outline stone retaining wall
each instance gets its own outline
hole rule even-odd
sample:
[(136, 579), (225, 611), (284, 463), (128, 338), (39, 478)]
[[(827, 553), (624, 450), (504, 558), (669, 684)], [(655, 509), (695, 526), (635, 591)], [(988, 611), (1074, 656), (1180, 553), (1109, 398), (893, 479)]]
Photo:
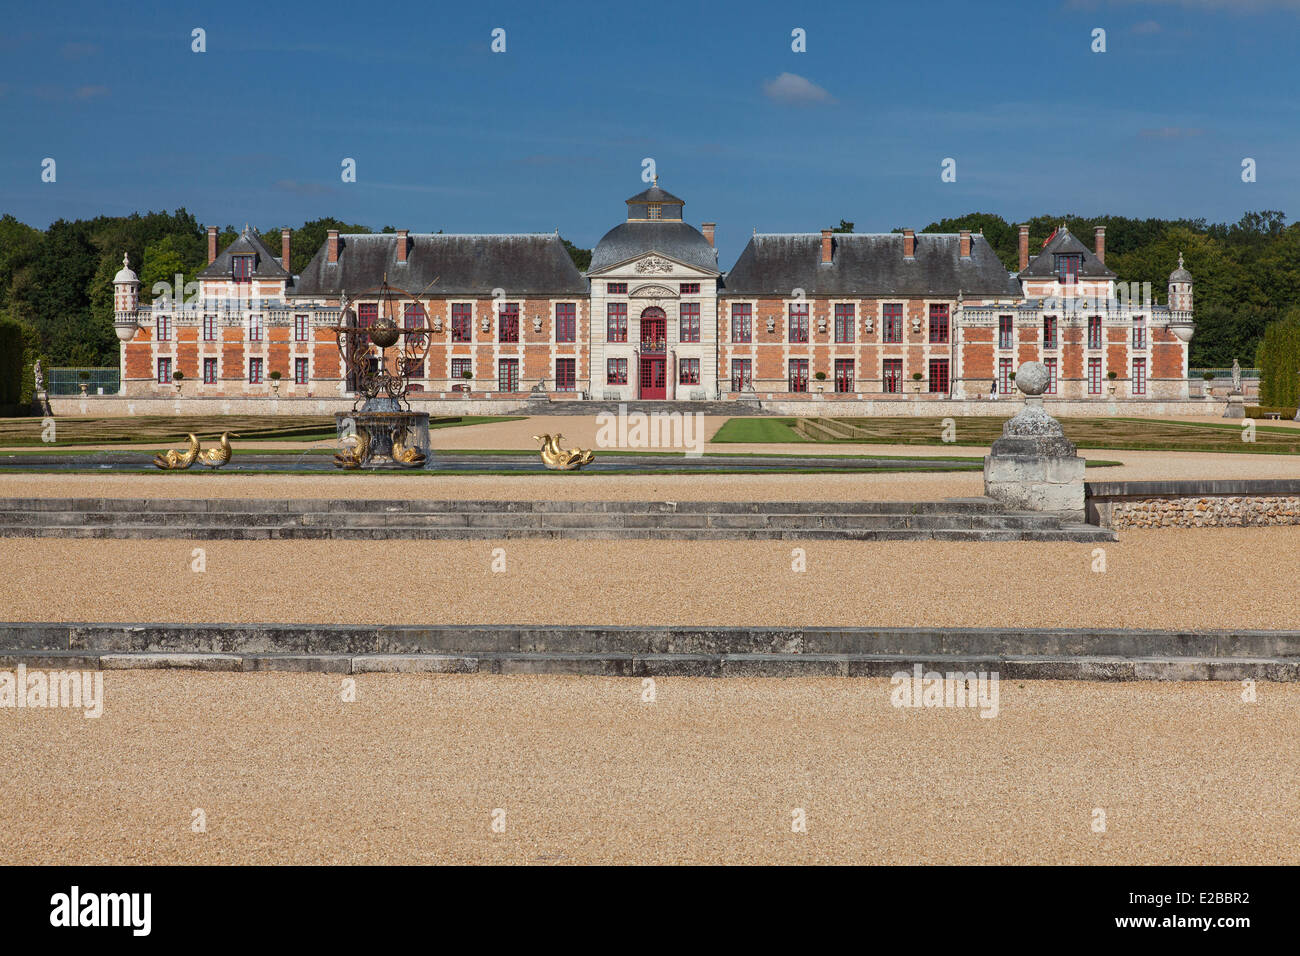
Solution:
[(1270, 479), (1262, 480), (1135, 482), (1099, 482), (1086, 484), (1087, 521), (1119, 531), (1137, 528), (1275, 526), (1300, 524), (1300, 480)]

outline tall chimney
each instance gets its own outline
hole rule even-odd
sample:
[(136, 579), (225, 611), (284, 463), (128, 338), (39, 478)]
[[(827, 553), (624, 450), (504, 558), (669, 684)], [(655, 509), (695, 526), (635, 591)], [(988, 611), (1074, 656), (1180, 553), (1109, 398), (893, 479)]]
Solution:
[(218, 231), (216, 226), (208, 226), (207, 230), (208, 246), (208, 263), (211, 264), (217, 256), (217, 237)]
[(337, 229), (332, 229), (327, 231), (327, 263), (337, 263), (338, 259), (339, 243), (339, 233)]
[(1095, 254), (1099, 261), (1104, 265), (1105, 259), (1105, 226), (1099, 226), (1094, 229), (1095, 235)]
[(397, 263), (406, 263), (408, 252), (408, 229), (401, 229), (397, 231)]
[(823, 229), (821, 232), (821, 264), (829, 264), (832, 262), (832, 229)]
[(282, 254), (281, 259), (281, 263), (286, 272), (292, 273), (291, 258), (291, 231), (287, 228), (282, 228), (281, 233)]
[(1020, 225), (1019, 230), (1019, 271), (1023, 271), (1027, 268), (1029, 259), (1029, 225)]
[(916, 244), (915, 233), (913, 229), (908, 228), (903, 230), (904, 242), (904, 257), (910, 259), (915, 257), (915, 248)]
[(970, 230), (961, 230), (959, 234), (960, 238), (960, 257), (965, 259), (971, 257), (971, 234)]
[(705, 238), (710, 246), (714, 246), (715, 238), (715, 231), (716, 223), (710, 222), (706, 222), (701, 224), (701, 230)]

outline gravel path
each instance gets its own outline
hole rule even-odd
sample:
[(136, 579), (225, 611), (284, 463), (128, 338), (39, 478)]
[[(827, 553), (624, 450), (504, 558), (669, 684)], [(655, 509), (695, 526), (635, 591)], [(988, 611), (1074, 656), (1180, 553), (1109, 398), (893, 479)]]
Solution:
[[(401, 624), (526, 624), (998, 626), (1086, 626), (1291, 629), (1300, 626), (1300, 595), (1294, 582), (1300, 527), (1133, 531), (1105, 547), (1106, 572), (1093, 571), (1095, 545), (1074, 543), (551, 541), (243, 541), (0, 539), (0, 575), (7, 583), (3, 618), (12, 621), (186, 621)], [(370, 593), (372, 569), (381, 568), (392, 598)], [(806, 551), (807, 571), (791, 571), (794, 547)], [(191, 571), (192, 549), (204, 548), (206, 571)], [(506, 571), (490, 570), (495, 548), (505, 549)]]
[[(653, 703), (643, 703), (641, 681), (603, 678), (369, 675), (357, 678), (355, 703), (342, 703), (338, 675), (126, 673), (106, 675), (104, 715), (92, 721), (71, 710), (0, 710), (0, 833), (11, 864), (450, 863), (959, 863), (1240, 864), (1300, 863), (1300, 759), (1295, 723), (1300, 685), (1260, 684), (1256, 703), (1243, 704), (1237, 684), (1002, 682), (996, 719), (981, 719), (975, 710), (898, 710), (889, 705), (889, 681), (659, 679)], [(790, 832), (795, 808), (806, 813), (807, 833)], [(207, 832), (191, 832), (194, 809), (204, 810)], [(505, 810), (505, 833), (493, 833), (491, 813)], [(1105, 812), (1105, 833), (1092, 832), (1097, 809)]]

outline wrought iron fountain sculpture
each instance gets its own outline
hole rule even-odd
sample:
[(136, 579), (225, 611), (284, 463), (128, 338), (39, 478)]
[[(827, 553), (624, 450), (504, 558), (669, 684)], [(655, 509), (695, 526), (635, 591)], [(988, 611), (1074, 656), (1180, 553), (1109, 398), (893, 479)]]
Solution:
[[(356, 393), (352, 411), (335, 413), (341, 451), (334, 456), (336, 466), (350, 470), (362, 468), (418, 468), (426, 466), (429, 452), (429, 413), (412, 411), (407, 397), (411, 387), (411, 369), (422, 366), (432, 338), (425, 308), (414, 308), (398, 322), (395, 310), (406, 304), (419, 306), (419, 298), (387, 283), (386, 275), (383, 286), (358, 294), (354, 299), (378, 300), (377, 315), (372, 323), (360, 325), (355, 311), (349, 307), (346, 292), (342, 298), (340, 324), (332, 327), (348, 380)], [(397, 353), (394, 361), (388, 354), (391, 348)]]

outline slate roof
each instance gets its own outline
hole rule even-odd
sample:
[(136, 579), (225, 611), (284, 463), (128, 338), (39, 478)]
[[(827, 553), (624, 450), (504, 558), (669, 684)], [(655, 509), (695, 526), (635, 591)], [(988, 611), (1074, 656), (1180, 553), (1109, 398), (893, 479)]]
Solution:
[(1056, 277), (1055, 254), (1077, 254), (1082, 256), (1079, 274), (1080, 278), (1114, 278), (1118, 275), (1106, 267), (1087, 246), (1062, 226), (1055, 234), (1050, 241), (1037, 255), (1032, 258), (1025, 269), (1018, 274), (1022, 278), (1052, 279)]
[(232, 257), (236, 255), (254, 255), (254, 266), (252, 274), (253, 278), (284, 279), (290, 278), (287, 269), (281, 265), (269, 247), (265, 245), (256, 231), (246, 226), (240, 236), (218, 255), (214, 261), (198, 274), (198, 278), (218, 278), (229, 277), (232, 273)]
[(508, 234), (490, 235), (410, 234), (406, 264), (397, 263), (397, 234), (341, 234), (338, 263), (327, 263), (328, 239), (300, 275), (295, 295), (335, 297), (344, 289), (351, 295), (379, 287), (384, 281), (413, 295), (491, 295), (492, 289), (500, 287), (512, 295), (586, 295), (589, 287), (556, 234)]
[(723, 281), (722, 295), (790, 295), (791, 289), (802, 288), (809, 296), (914, 296), (931, 295), (955, 297), (959, 291), (969, 295), (1020, 296), (1020, 287), (982, 235), (971, 235), (971, 257), (960, 258), (959, 234), (917, 233), (914, 259), (903, 259), (904, 236), (900, 234), (834, 234), (831, 264), (821, 264), (821, 233), (793, 234), (755, 234)]
[(658, 187), (657, 183), (646, 190), (626, 200), (626, 204), (659, 203), (668, 203), (685, 204), (683, 200)]
[(714, 273), (718, 273), (716, 251), (696, 228), (679, 220), (653, 220), (622, 223), (606, 233), (594, 248), (588, 274), (651, 252), (655, 252), (686, 264)]

